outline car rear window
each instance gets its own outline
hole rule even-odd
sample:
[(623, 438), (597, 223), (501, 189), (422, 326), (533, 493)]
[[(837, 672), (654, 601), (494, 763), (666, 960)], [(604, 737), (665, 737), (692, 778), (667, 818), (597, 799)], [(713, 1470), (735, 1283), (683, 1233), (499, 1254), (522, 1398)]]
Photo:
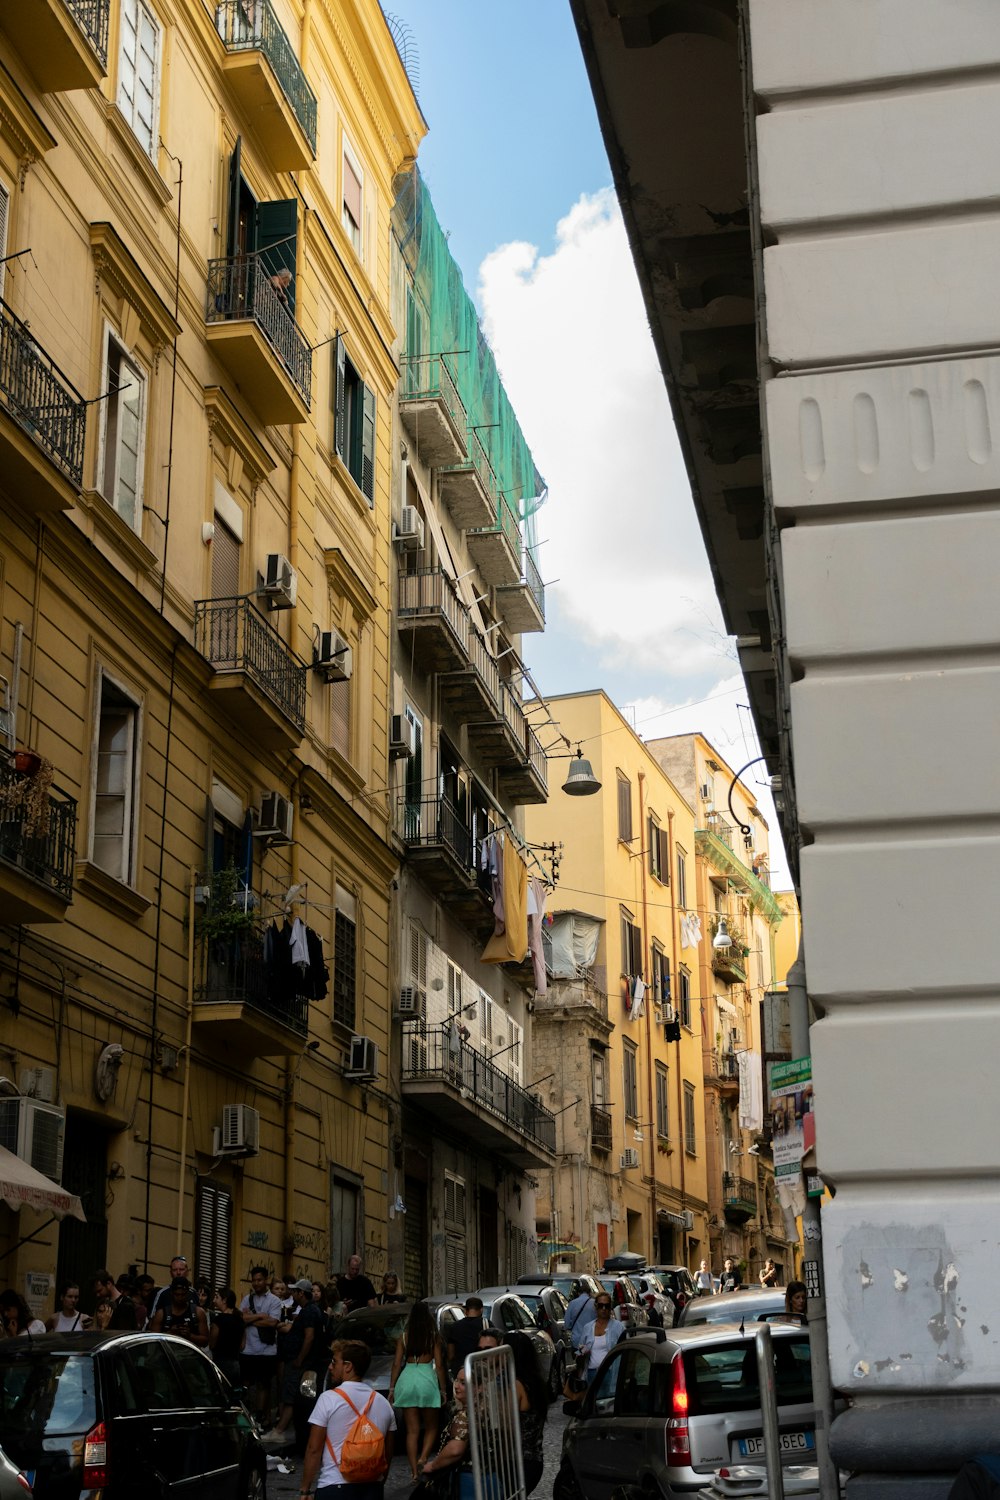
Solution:
[[(691, 1416), (755, 1409), (760, 1406), (760, 1390), (758, 1376), (756, 1347), (753, 1337), (728, 1344), (684, 1352), (683, 1359)], [(810, 1354), (808, 1336), (798, 1338), (776, 1339), (773, 1344), (776, 1396), (778, 1406), (812, 1402)]]
[(30, 1434), (53, 1437), (87, 1431), (96, 1421), (95, 1378), (93, 1360), (87, 1355), (53, 1355), (45, 1358), (0, 1360), (0, 1438), (7, 1435)]
[(407, 1322), (407, 1315), (403, 1314), (390, 1318), (372, 1318), (362, 1315), (356, 1319), (351, 1314), (338, 1330), (338, 1337), (342, 1339), (360, 1339), (376, 1355), (390, 1355), (394, 1353), (397, 1340), (403, 1335)]

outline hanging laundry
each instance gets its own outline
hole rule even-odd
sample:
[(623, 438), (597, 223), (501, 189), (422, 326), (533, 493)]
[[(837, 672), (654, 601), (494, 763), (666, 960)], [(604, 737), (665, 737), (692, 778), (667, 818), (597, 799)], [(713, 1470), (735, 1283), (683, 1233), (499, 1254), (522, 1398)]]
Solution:
[(645, 1005), (644, 997), (646, 992), (646, 985), (641, 977), (637, 976), (632, 981), (629, 1014), (629, 1019), (633, 1021), (637, 1020), (644, 1015)]
[(681, 948), (696, 948), (700, 943), (702, 935), (701, 920), (697, 914), (687, 914), (680, 919)]
[(528, 950), (527, 897), (527, 869), (511, 840), (507, 842), (503, 850), (502, 908), (503, 912), (503, 924), (488, 941), (481, 960), (489, 963), (522, 962)]
[(762, 1130), (763, 1124), (763, 1102), (761, 1058), (759, 1054), (745, 1050), (736, 1052), (736, 1058), (740, 1081), (739, 1098), (739, 1124), (741, 1128), (756, 1131)]
[(292, 925), (290, 939), (290, 953), (292, 964), (297, 967), (304, 973), (309, 968), (309, 958), (306, 926), (300, 917), (296, 917)]
[(532, 877), (528, 887), (527, 907), (528, 925), (528, 946), (532, 957), (535, 992), (541, 996), (547, 994), (547, 980), (542, 938), (542, 930), (545, 918), (545, 907), (546, 891), (543, 882), (537, 877)]

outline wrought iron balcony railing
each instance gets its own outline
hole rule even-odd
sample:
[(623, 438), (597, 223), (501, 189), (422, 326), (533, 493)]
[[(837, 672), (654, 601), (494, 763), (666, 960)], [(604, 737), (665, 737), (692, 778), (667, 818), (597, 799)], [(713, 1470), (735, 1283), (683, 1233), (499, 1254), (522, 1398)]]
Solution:
[(72, 900), (73, 876), (76, 853), (75, 841), (77, 814), (77, 801), (54, 786), (49, 792), (47, 812), (37, 821), (32, 820), (29, 806), (22, 801), (22, 791), (27, 791), (31, 777), (17, 770), (8, 762), (0, 761), (0, 859), (48, 889), (68, 903)]
[(216, 12), (216, 26), (228, 52), (260, 51), (268, 60), (286, 99), (308, 140), (315, 157), (317, 141), (317, 101), (288, 38), (275, 13), (269, 0), (219, 0)]
[(261, 253), (245, 255), (209, 261), (206, 318), (207, 323), (222, 323), (252, 320), (262, 332), (307, 405), (311, 399), (311, 374), (312, 350), (272, 282), (270, 268)]
[(495, 509), (502, 503), (497, 479), (493, 467), (482, 443), (475, 430), (470, 427), (467, 432), (467, 443), (468, 457), (466, 461), (459, 464), (442, 466), (442, 474), (458, 473), (473, 469), (478, 476)]
[(201, 980), (195, 991), (196, 1002), (215, 1005), (228, 1004), (236, 1008), (246, 1006), (304, 1037), (308, 1034), (308, 997), (294, 993), (294, 975), (289, 979), (265, 964), (263, 934), (255, 932), (201, 940)]
[(468, 653), (470, 628), (468, 612), (460, 602), (451, 581), (439, 567), (399, 575), (399, 617), (404, 618), (439, 615), (447, 624), (460, 645)]
[(728, 1172), (723, 1174), (723, 1197), (725, 1205), (753, 1215), (757, 1209), (756, 1184), (749, 1179)]
[(591, 1105), (591, 1141), (592, 1149), (604, 1152), (610, 1152), (613, 1140), (612, 1131), (612, 1116), (607, 1110), (595, 1105)]
[(500, 495), (497, 502), (495, 522), (489, 526), (470, 529), (470, 535), (478, 535), (501, 532), (517, 556), (521, 554), (520, 522), (506, 501)]
[(195, 607), (195, 647), (219, 671), (244, 673), (301, 732), (305, 729), (306, 670), (276, 631), (247, 598), (224, 599), (197, 601)]
[(431, 848), (444, 846), (458, 863), (471, 873), (473, 844), (471, 830), (458, 810), (446, 796), (417, 800), (400, 799), (400, 835), (405, 843), (413, 847)]
[(27, 327), (4, 302), (0, 301), (0, 397), (9, 416), (29, 435), (64, 474), (78, 486), (82, 483), (86, 412), (85, 400), (58, 367), (40, 347)]
[(107, 65), (110, 0), (65, 0), (67, 9), (90, 42), (104, 67)]
[(524, 551), (524, 580), (528, 590), (532, 596), (543, 620), (545, 615), (544, 598), (544, 584), (530, 549), (526, 547)]
[(459, 432), (465, 434), (468, 421), (464, 404), (460, 396), (446, 354), (405, 355), (401, 358), (399, 396), (400, 402), (438, 400), (444, 404)]
[(554, 1115), (542, 1105), (537, 1097), (529, 1093), (481, 1053), (466, 1044), (454, 1028), (406, 1021), (403, 1025), (402, 1082), (438, 1080), (464, 1092), (472, 1102), (500, 1119), (517, 1132), (554, 1153), (556, 1143), (556, 1124)]

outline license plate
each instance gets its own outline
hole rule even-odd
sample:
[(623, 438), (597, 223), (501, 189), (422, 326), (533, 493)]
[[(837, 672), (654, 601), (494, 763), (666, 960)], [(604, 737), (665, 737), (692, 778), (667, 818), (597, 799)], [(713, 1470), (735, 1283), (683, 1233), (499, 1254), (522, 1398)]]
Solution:
[[(779, 1447), (782, 1452), (812, 1452), (815, 1448), (814, 1434), (810, 1432), (781, 1432), (779, 1436)], [(740, 1454), (745, 1457), (762, 1455), (766, 1449), (763, 1436), (740, 1439), (737, 1444)]]

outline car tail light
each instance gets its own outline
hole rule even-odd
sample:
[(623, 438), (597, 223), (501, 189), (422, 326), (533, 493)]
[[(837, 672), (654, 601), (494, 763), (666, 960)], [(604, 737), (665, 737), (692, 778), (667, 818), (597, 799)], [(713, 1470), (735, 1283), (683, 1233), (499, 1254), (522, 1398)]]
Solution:
[(683, 1309), (688, 1299), (682, 1291), (675, 1294), (675, 1304), (678, 1309)]
[(108, 1455), (107, 1432), (104, 1422), (99, 1422), (87, 1434), (84, 1444), (84, 1465), (82, 1486), (83, 1490), (104, 1488), (108, 1483)]
[(688, 1419), (689, 1402), (682, 1356), (679, 1352), (671, 1363), (671, 1415), (665, 1426), (666, 1458), (668, 1466), (690, 1466), (691, 1460), (690, 1437)]
[(17, 1476), (17, 1482), (30, 1496), (32, 1493), (32, 1488), (23, 1474), (19, 1473)]

